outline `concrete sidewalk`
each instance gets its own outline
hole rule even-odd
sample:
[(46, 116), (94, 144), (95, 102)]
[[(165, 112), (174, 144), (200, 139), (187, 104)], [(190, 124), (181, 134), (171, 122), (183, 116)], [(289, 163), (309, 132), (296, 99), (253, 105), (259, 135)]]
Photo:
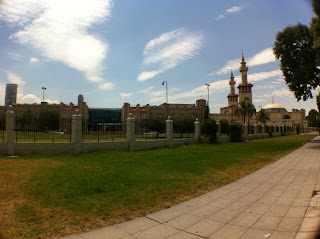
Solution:
[(279, 238), (283, 239), (290, 238), (302, 239), (315, 237), (319, 229), (320, 221), (320, 196), (313, 192), (320, 190), (320, 136), (317, 137), (297, 150), (272, 164), (230, 184), (170, 208), (137, 219), (101, 229), (64, 238), (83, 239), (161, 239), (165, 238), (172, 239), (194, 239), (199, 238), (230, 239), (234, 238), (249, 239), (269, 238), (274, 239)]

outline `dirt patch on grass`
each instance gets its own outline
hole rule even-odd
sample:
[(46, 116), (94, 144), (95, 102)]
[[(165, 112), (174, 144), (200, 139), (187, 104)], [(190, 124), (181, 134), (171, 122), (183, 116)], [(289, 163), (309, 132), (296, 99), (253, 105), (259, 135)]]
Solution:
[(0, 233), (0, 238), (2, 239), (23, 238), (23, 236), (19, 235), (17, 228), (23, 228), (23, 221), (16, 220), (16, 210), (22, 205), (29, 205), (30, 203), (25, 196), (22, 189), (22, 185), (34, 169), (45, 166), (48, 167), (58, 165), (62, 163), (46, 160), (21, 160), (14, 158), (11, 159), (0, 159), (0, 226), (1, 224)]

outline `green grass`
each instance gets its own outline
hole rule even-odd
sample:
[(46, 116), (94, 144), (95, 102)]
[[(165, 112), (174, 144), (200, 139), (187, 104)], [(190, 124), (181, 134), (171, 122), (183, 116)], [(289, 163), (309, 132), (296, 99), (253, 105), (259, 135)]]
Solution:
[(0, 157), (0, 181), (7, 185), (11, 185), (13, 189), (2, 196), (0, 191), (0, 211), (4, 210), (1, 206), (1, 201), (13, 201), (9, 209), (5, 210), (11, 220), (1, 218), (8, 229), (5, 233), (0, 231), (0, 238), (44, 238), (83, 231), (119, 222), (149, 213), (175, 204), (231, 182), (272, 162), (302, 145), (314, 137), (309, 135), (293, 135), (283, 137), (263, 139), (246, 142), (213, 145), (207, 144), (200, 144), (168, 149), (153, 150), (136, 152), (117, 152), (113, 151), (89, 153), (76, 156), (70, 155), (33, 155), (10, 159), (6, 157)]

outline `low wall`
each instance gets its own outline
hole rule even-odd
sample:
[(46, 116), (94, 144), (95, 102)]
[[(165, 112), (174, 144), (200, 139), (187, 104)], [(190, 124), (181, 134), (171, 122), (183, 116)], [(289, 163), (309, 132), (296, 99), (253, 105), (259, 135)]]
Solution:
[[(198, 141), (195, 139), (190, 138), (188, 139), (175, 139), (170, 141), (166, 140), (143, 141), (121, 142), (89, 142), (77, 144), (73, 143), (44, 143), (22, 142), (14, 143), (14, 148), (15, 154), (20, 155), (30, 154), (35, 153), (73, 153), (76, 151), (79, 153), (84, 153), (96, 151), (110, 150), (131, 151), (137, 151), (153, 149), (162, 148), (176, 147), (182, 145), (192, 144)], [(0, 143), (0, 154), (7, 154), (7, 143)]]
[[(14, 143), (14, 148), (15, 154), (22, 155), (36, 153), (84, 153), (96, 151), (110, 150), (131, 151), (137, 151), (154, 149), (163, 148), (169, 148), (184, 145), (197, 143), (199, 141), (194, 138), (184, 138), (186, 139), (163, 140), (137, 141), (133, 141), (127, 142), (128, 141), (118, 142), (96, 142), (74, 143), (42, 143), (22, 142)], [(251, 140), (265, 138), (270, 136), (267, 134), (259, 134), (257, 135), (248, 135), (246, 139), (243, 134), (243, 140)], [(0, 154), (8, 154), (8, 143), (0, 143)], [(230, 142), (230, 136), (221, 136), (218, 141), (220, 143), (226, 143)], [(281, 136), (281, 133), (272, 134), (273, 137), (277, 137)]]

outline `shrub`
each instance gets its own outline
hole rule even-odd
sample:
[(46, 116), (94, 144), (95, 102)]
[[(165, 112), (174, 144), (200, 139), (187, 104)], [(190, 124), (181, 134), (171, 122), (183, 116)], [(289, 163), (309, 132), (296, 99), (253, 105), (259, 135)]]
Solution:
[(221, 129), (221, 133), (223, 133), (227, 134), (229, 131), (229, 122), (226, 120), (222, 120), (220, 121)]
[(215, 143), (217, 140), (217, 134), (218, 128), (217, 124), (215, 120), (208, 119), (202, 123), (201, 131), (203, 135), (209, 138), (210, 143)]
[(238, 123), (231, 123), (229, 127), (229, 132), (230, 138), (232, 142), (240, 142), (242, 139), (242, 125)]

